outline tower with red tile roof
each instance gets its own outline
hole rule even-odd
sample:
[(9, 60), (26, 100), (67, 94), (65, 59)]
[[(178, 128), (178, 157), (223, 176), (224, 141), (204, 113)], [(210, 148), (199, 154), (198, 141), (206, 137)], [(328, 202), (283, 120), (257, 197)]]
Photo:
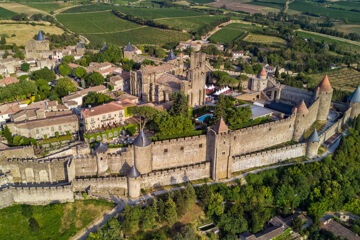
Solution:
[(328, 116), (331, 105), (331, 101), (333, 93), (333, 88), (332, 88), (329, 80), (327, 75), (325, 75), (323, 79), (318, 86), (316, 90), (316, 95), (319, 99), (320, 101), (318, 110), (317, 119), (319, 121), (326, 121)]

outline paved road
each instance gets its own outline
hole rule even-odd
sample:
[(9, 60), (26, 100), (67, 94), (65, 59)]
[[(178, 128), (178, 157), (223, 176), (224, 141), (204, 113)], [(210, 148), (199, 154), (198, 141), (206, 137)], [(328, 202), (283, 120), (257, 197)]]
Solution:
[[(177, 187), (167, 190), (162, 190), (155, 192), (142, 196), (137, 199), (133, 200), (124, 200), (117, 198), (112, 200), (117, 202), (119, 204), (107, 214), (106, 214), (104, 218), (99, 219), (94, 223), (86, 228), (86, 229), (82, 231), (72, 238), (72, 240), (83, 240), (87, 238), (91, 232), (95, 231), (106, 223), (108, 219), (114, 216), (122, 211), (125, 203), (129, 205), (142, 204), (146, 203), (147, 200), (157, 196), (165, 194), (171, 191), (175, 191), (180, 190), (185, 188), (183, 187)], [(340, 143), (342, 135), (339, 136), (329, 147), (327, 151), (320, 156), (316, 158), (306, 161), (275, 165), (247, 172), (239, 175), (232, 178), (221, 181), (206, 183), (209, 185), (220, 183), (227, 183), (233, 181), (237, 179), (245, 178), (249, 174), (257, 173), (271, 169), (274, 169), (282, 167), (295, 165), (300, 164), (305, 164), (320, 161), (327, 156), (331, 154), (336, 150)], [(192, 186), (197, 187), (204, 184), (195, 184)], [(347, 132), (344, 132), (345, 136)]]

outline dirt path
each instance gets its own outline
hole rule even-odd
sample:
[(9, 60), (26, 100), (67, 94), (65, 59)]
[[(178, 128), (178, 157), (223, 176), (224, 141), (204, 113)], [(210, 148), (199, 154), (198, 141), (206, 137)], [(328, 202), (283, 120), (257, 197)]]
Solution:
[(53, 15), (54, 17), (58, 14), (63, 12), (63, 11), (76, 7), (81, 5), (71, 5), (73, 6), (69, 6), (59, 9), (55, 10)]

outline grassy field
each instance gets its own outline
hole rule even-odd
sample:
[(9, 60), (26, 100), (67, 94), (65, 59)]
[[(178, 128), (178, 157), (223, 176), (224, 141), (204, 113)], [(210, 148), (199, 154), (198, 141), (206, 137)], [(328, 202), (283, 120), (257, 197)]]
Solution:
[(338, 31), (343, 32), (347, 34), (351, 33), (351, 32), (355, 33), (360, 34), (360, 25), (356, 25), (342, 24), (338, 24), (340, 23), (336, 24), (335, 25), (333, 28)]
[(265, 35), (259, 34), (250, 33), (242, 40), (249, 42), (256, 43), (270, 44), (272, 45), (283, 46), (287, 43), (286, 42), (285, 40), (278, 37)]
[(303, 31), (297, 31), (297, 35), (304, 38), (310, 39), (310, 38), (314, 40), (315, 41), (323, 42), (323, 41), (331, 44), (335, 43), (339, 46), (344, 50), (347, 51), (360, 53), (360, 42), (357, 42), (346, 39), (336, 37), (318, 33)]
[(1, 7), (0, 8), (0, 19), (9, 19), (13, 16), (17, 14), (14, 12)]
[(48, 14), (47, 12), (34, 8), (22, 4), (16, 3), (0, 3), (0, 7), (16, 13), (24, 13), (28, 15), (39, 14), (44, 14), (44, 15)]
[(53, 3), (49, 3), (43, 2), (45, 3), (33, 2), (28, 2), (30, 3), (25, 3), (24, 5), (41, 10), (49, 13), (56, 10), (67, 7), (74, 5), (72, 2), (61, 2), (57, 3), (51, 2)]
[[(23, 45), (24, 46), (28, 40), (32, 39), (33, 38), (35, 34), (37, 34), (40, 29), (46, 33), (55, 34), (59, 34), (59, 35), (63, 33), (63, 30), (55, 26), (45, 26), (26, 24), (2, 24), (1, 22), (0, 27), (0, 35), (3, 35), (7, 36), (6, 39), (7, 43), (14, 43), (19, 46)], [(15, 36), (12, 35), (15, 34)]]
[[(24, 239), (29, 240), (48, 239), (67, 240), (90, 223), (95, 219), (114, 207), (114, 204), (109, 202), (93, 200), (87, 200), (83, 201), (77, 201), (73, 203), (57, 204), (42, 206), (32, 206), (16, 205), (0, 210), (0, 239), (13, 240)], [(29, 228), (29, 218), (35, 219), (39, 226), (38, 230)]]
[(246, 36), (245, 35), (246, 33), (247, 32), (240, 29), (236, 29), (226, 28), (226, 27), (218, 31), (210, 37), (210, 39), (212, 42), (221, 43), (229, 43), (240, 37)]
[(127, 7), (124, 6), (120, 7), (116, 7), (116, 9), (126, 14), (131, 15), (142, 17), (146, 19), (168, 18), (178, 17), (197, 16), (205, 14), (203, 13), (192, 10), (185, 9), (167, 8), (141, 8)]
[(140, 28), (127, 30), (126, 32), (113, 33), (103, 34), (84, 34), (91, 42), (96, 43), (101, 45), (104, 42), (115, 44), (122, 46), (126, 45), (129, 42), (136, 44), (162, 44), (170, 42), (184, 41), (190, 38), (189, 34), (177, 31), (166, 30), (144, 26)]
[(190, 17), (186, 17), (172, 18), (155, 19), (155, 22), (162, 24), (164, 24), (172, 27), (176, 29), (181, 29), (189, 32), (192, 31), (196, 31), (202, 27), (214, 21), (216, 21), (224, 17), (222, 16), (209, 16), (205, 15), (205, 16)]
[(342, 69), (329, 71), (329, 72), (318, 74), (313, 74), (309, 75), (310, 77), (314, 79), (318, 82), (320, 82), (324, 76), (324, 74), (327, 74), (331, 83), (332, 86), (337, 89), (342, 90), (353, 92), (358, 85), (359, 87), (360, 72), (353, 69), (348, 68), (344, 68)]
[(57, 15), (57, 19), (62, 23), (68, 28), (73, 31), (77, 33), (85, 33), (83, 34), (94, 33), (98, 34), (105, 33), (109, 33), (120, 32), (125, 30), (130, 29), (141, 27), (142, 26), (119, 18), (114, 15), (110, 12), (97, 12), (95, 13), (68, 14), (61, 14)]

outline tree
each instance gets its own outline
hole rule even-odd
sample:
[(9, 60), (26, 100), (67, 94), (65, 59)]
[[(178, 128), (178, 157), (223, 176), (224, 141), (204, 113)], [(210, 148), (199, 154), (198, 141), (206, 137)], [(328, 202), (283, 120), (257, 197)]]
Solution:
[(194, 203), (195, 205), (196, 198), (196, 194), (194, 189), (191, 183), (187, 183), (184, 192), (185, 206), (186, 209), (189, 210), (190, 210), (193, 205)]
[(141, 224), (141, 229), (144, 230), (154, 228), (152, 227), (156, 226), (156, 220), (157, 214), (156, 209), (154, 209), (151, 205), (150, 207), (146, 207), (143, 211), (142, 221)]
[(199, 238), (196, 233), (193, 227), (189, 224), (188, 224), (181, 228), (180, 232), (179, 232), (175, 235), (174, 240), (194, 240), (199, 239)]
[(64, 63), (60, 65), (59, 64), (58, 69), (60, 74), (65, 77), (66, 76), (70, 75), (72, 71), (71, 67), (68, 65)]
[(138, 230), (141, 215), (141, 211), (140, 207), (136, 206), (135, 207), (127, 206), (126, 206), (122, 214), (122, 216), (124, 220), (122, 223), (122, 226), (125, 232), (130, 233), (134, 232)]
[(51, 85), (50, 87), (49, 82), (43, 79), (39, 79), (35, 81), (36, 85), (38, 89), (38, 94), (39, 92), (40, 98), (41, 100), (45, 99), (50, 95), (51, 91)]
[(173, 101), (173, 102), (169, 110), (169, 114), (173, 116), (177, 116), (181, 115), (185, 117), (188, 117), (188, 110), (189, 112), (188, 104), (188, 100), (184, 93), (180, 92), (175, 92), (170, 96), (170, 100)]
[(22, 63), (20, 68), (21, 68), (22, 71), (27, 72), (29, 71), (30, 67), (31, 66), (27, 63), (26, 62)]
[(86, 107), (90, 105), (93, 106), (97, 106), (102, 104), (107, 103), (113, 100), (113, 99), (109, 97), (109, 96), (102, 93), (90, 92), (85, 96), (84, 95), (83, 102), (83, 107)]
[(66, 56), (65, 55), (62, 59), (62, 63), (64, 64), (68, 64), (74, 62), (75, 58), (74, 60), (74, 56), (70, 55)]
[(62, 78), (58, 80), (54, 88), (54, 89), (59, 96), (60, 97), (66, 96), (67, 95), (72, 92), (75, 92), (77, 88), (75, 84), (71, 79), (67, 78)]
[(156, 109), (148, 106), (139, 107), (135, 106), (133, 107), (129, 107), (128, 110), (128, 114), (132, 115), (136, 117), (140, 118), (141, 125), (144, 127), (149, 120), (153, 120), (153, 119), (156, 115), (158, 112)]
[(56, 76), (54, 72), (46, 67), (42, 69), (32, 72), (30, 76), (33, 80), (43, 79), (49, 82), (51, 82), (55, 80), (56, 78)]
[(85, 78), (86, 83), (87, 87), (92, 86), (96, 86), (104, 84), (105, 79), (104, 78), (101, 74), (97, 72), (94, 72), (92, 73)]
[(78, 67), (74, 69), (74, 75), (77, 77), (82, 79), (85, 78), (85, 77), (87, 73), (85, 69), (81, 67)]
[(219, 227), (222, 231), (227, 232), (229, 232), (233, 234), (238, 234), (247, 231), (248, 227), (246, 219), (242, 216), (240, 215), (224, 214), (220, 216)]
[(177, 222), (178, 218), (176, 210), (176, 205), (171, 197), (169, 197), (169, 198), (165, 204), (165, 220), (171, 225), (175, 224)]
[(11, 145), (12, 143), (12, 134), (9, 129), (8, 126), (5, 126), (4, 128), (3, 135), (7, 140), (8, 144)]
[(219, 216), (224, 213), (223, 201), (223, 197), (219, 194), (221, 193), (212, 193), (211, 197), (210, 198), (209, 203), (207, 207), (206, 215), (209, 217), (215, 216)]
[(0, 43), (1, 45), (5, 45), (6, 44), (6, 40), (5, 36), (1, 36)]

